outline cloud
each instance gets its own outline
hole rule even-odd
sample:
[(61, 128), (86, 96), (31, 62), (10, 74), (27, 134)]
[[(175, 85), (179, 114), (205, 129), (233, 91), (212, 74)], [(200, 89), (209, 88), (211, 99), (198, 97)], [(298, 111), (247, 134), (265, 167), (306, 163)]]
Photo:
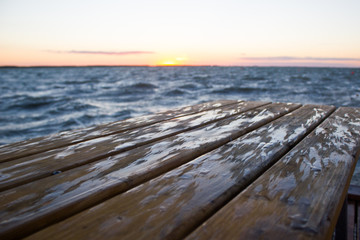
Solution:
[(324, 61), (360, 61), (360, 58), (332, 58), (312, 57), (300, 57), (282, 56), (278, 56), (276, 57), (243, 57), (239, 58), (240, 60), (255, 61), (300, 61)]
[(113, 51), (82, 51), (76, 50), (64, 51), (46, 50), (46, 52), (62, 54), (84, 54), (103, 55), (130, 55), (149, 54), (153, 54), (156, 52), (146, 51), (123, 51), (119, 52)]

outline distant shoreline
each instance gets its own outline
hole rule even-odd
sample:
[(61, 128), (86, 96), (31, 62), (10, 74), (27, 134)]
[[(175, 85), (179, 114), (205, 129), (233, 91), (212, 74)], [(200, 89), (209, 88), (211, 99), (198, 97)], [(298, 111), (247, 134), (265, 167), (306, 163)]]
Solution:
[(156, 65), (89, 65), (79, 66), (75, 65), (53, 66), (49, 66), (45, 65), (41, 66), (14, 66), (10, 65), (6, 66), (0, 66), (0, 69), (7, 68), (77, 68), (98, 67), (105, 67), (103, 68), (110, 67), (159, 67), (163, 68), (184, 67), (214, 67), (225, 68), (230, 67), (251, 68), (323, 68), (356, 69), (360, 69), (360, 67), (342, 66), (333, 67), (331, 66), (256, 66), (258, 65), (251, 66), (231, 65), (227, 66), (219, 65), (174, 65), (170, 66)]

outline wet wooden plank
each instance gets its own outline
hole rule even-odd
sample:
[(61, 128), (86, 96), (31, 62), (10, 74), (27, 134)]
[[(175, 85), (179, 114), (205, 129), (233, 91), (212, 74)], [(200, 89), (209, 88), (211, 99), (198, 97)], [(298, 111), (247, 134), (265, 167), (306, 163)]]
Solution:
[(170, 137), (158, 142), (112, 156), (104, 160), (92, 163), (51, 177), (51, 181), (44, 179), (3, 192), (0, 198), (0, 208), (5, 210), (1, 212), (0, 219), (6, 219), (0, 223), (0, 237), (15, 237), (32, 232), (100, 202), (108, 198), (125, 191), (196, 158), (229, 142), (301, 106), (297, 104), (274, 103), (248, 111), (244, 113), (186, 132)]
[(237, 104), (176, 118), (140, 128), (124, 131), (120, 133), (94, 139), (64, 147), (37, 154), (11, 161), (0, 163), (0, 191), (8, 189), (45, 177), (49, 176), (56, 172), (64, 171), (91, 162), (153, 142), (207, 124), (238, 114), (269, 103), (263, 102), (252, 102), (241, 102)]
[(65, 239), (70, 237), (76, 239), (102, 238), (111, 239), (121, 236), (121, 239), (146, 239), (149, 235), (153, 239), (181, 239), (208, 217), (243, 189), (298, 142), (305, 135), (318, 125), (321, 120), (331, 113), (334, 107), (307, 105), (239, 138), (182, 166), (156, 178), (120, 195), (64, 221), (49, 227), (29, 238), (32, 239)]
[(121, 121), (103, 124), (86, 128), (62, 132), (48, 136), (36, 138), (6, 145), (0, 147), (0, 162), (3, 162), (31, 155), (57, 148), (63, 147), (100, 137), (105, 136), (140, 127), (142, 127), (177, 117), (184, 116), (225, 106), (238, 103), (238, 101), (226, 100), (218, 100), (220, 101), (209, 102), (167, 111), (150, 115), (133, 118)]
[(278, 162), (262, 175), (240, 194), (191, 234), (187, 239), (257, 239), (261, 238), (278, 239), (330, 239), (339, 215), (359, 154), (360, 144), (360, 109), (340, 108), (329, 117), (315, 130)]

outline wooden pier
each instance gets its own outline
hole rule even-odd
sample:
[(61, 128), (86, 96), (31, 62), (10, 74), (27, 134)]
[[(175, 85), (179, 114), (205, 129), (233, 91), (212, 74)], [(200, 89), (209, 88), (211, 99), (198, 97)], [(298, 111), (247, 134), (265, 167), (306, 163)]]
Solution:
[[(360, 108), (341, 107), (337, 109), (332, 106), (244, 101), (216, 101), (165, 112), (53, 135), (7, 145), (0, 147), (0, 239), (184, 239), (331, 239), (348, 191), (350, 182), (360, 151)], [(356, 235), (358, 226), (353, 222), (353, 231)]]

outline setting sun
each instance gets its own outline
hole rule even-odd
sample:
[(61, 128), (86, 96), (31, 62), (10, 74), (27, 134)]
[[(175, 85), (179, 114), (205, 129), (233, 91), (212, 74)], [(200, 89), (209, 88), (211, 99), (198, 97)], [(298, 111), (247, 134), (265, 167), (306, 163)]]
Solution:
[(170, 60), (165, 60), (167, 61), (163, 61), (160, 65), (167, 66), (172, 66), (178, 64), (174, 61)]
[(162, 66), (179, 66), (184, 65), (184, 62), (189, 59), (186, 57), (179, 57), (173, 58), (175, 57), (171, 57), (164, 60), (159, 61), (157, 65)]

